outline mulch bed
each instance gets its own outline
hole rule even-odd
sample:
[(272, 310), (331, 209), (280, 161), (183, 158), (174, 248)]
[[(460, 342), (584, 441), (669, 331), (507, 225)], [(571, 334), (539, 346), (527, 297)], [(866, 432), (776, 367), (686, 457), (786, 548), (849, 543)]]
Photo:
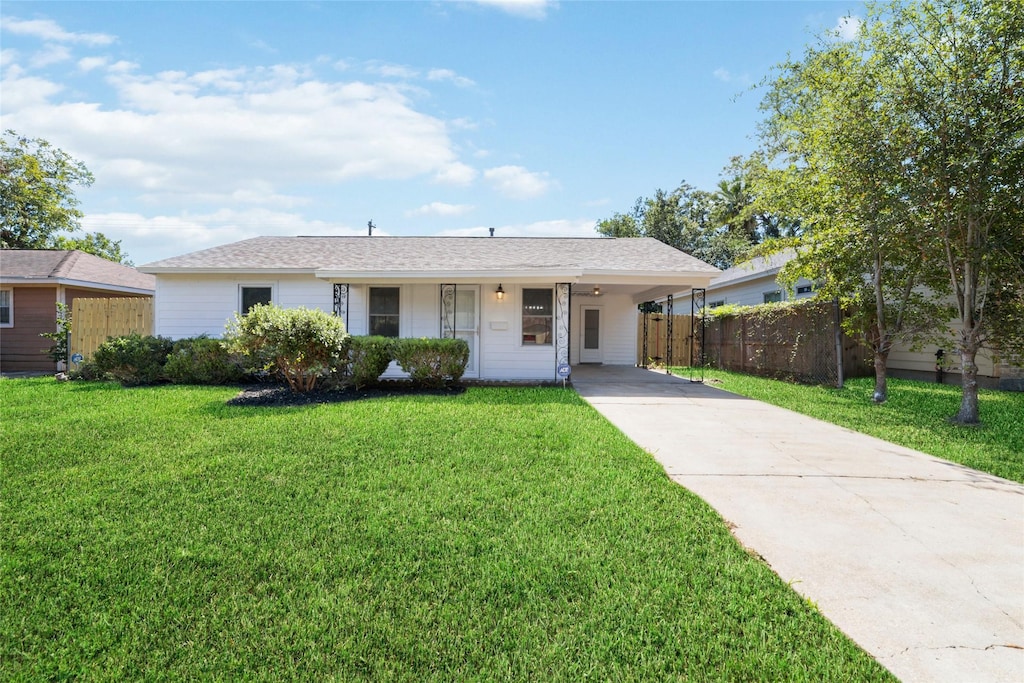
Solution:
[(346, 402), (350, 401), (411, 395), (455, 396), (465, 392), (465, 386), (457, 385), (441, 388), (426, 388), (418, 387), (408, 382), (394, 382), (357, 390), (353, 387), (317, 390), (304, 393), (293, 393), (284, 385), (255, 385), (244, 388), (234, 397), (227, 401), (227, 405), (238, 406), (271, 407), (287, 407)]

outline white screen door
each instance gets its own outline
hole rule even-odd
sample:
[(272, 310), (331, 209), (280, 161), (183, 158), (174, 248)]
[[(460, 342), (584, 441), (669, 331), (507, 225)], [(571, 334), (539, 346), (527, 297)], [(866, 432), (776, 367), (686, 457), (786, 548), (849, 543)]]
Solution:
[(601, 309), (594, 307), (583, 307), (582, 312), (581, 345), (580, 356), (580, 363), (602, 363), (601, 336), (601, 327), (600, 323)]
[(478, 323), (479, 315), (479, 287), (458, 285), (456, 289), (455, 304), (455, 337), (466, 340), (470, 350), (469, 358), (464, 376), (468, 378), (475, 378), (479, 376), (479, 327)]

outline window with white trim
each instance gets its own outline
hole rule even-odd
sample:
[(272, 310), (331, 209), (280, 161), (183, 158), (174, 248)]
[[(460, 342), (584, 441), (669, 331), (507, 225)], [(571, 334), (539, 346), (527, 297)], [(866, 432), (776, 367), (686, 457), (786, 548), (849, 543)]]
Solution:
[(811, 294), (813, 291), (813, 285), (803, 285), (796, 287), (796, 294), (798, 295), (807, 294)]
[(400, 287), (370, 287), (368, 304), (369, 316), (369, 334), (375, 336), (400, 337)]
[(713, 301), (707, 304), (708, 309), (709, 308), (713, 308), (720, 307), (725, 305), (725, 299), (721, 300)]
[(0, 327), (13, 327), (13, 290), (9, 288), (5, 289), (0, 289)]
[(522, 345), (551, 345), (553, 333), (553, 308), (554, 290), (550, 288), (540, 289), (522, 289)]
[(272, 303), (273, 297), (273, 288), (269, 285), (242, 285), (240, 288), (240, 303), (239, 310), (242, 315), (248, 314), (252, 307), (258, 304), (268, 304)]

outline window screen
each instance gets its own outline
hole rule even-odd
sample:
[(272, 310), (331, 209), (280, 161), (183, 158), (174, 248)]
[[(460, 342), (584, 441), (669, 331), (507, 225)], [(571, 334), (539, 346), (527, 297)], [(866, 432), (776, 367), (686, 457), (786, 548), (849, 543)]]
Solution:
[(272, 301), (272, 288), (267, 286), (251, 287), (242, 286), (241, 291), (241, 310), (243, 315), (248, 313), (252, 307), (258, 304), (270, 304)]
[(369, 331), (370, 335), (390, 337), (399, 337), (400, 327), (400, 287), (371, 287), (369, 293)]
[(522, 316), (522, 344), (551, 344), (553, 327), (553, 289), (523, 289)]

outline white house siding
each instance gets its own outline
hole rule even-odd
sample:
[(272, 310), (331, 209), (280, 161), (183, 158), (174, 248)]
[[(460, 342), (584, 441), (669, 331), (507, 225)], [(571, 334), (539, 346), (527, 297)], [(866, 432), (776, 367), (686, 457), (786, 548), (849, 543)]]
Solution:
[[(724, 304), (746, 306), (764, 304), (764, 294), (775, 291), (781, 291), (782, 301), (810, 298), (814, 293), (795, 294), (789, 292), (783, 287), (775, 282), (773, 274), (770, 279), (741, 283), (720, 287), (709, 287), (706, 293), (706, 300), (708, 304), (720, 302)], [(811, 285), (809, 281), (802, 279), (797, 282), (796, 287)], [(677, 304), (684, 300), (689, 307), (689, 296), (676, 301)], [(677, 309), (676, 313), (689, 313), (689, 311), (682, 311)]]
[[(962, 327), (958, 319), (950, 322), (950, 336), (949, 341), (939, 346), (933, 345), (926, 345), (915, 351), (907, 344), (895, 344), (890, 352), (887, 366), (890, 370), (903, 371), (909, 373), (935, 373), (935, 351), (941, 347), (944, 351), (945, 371), (959, 374), (961, 370), (961, 359), (956, 350), (956, 336)], [(999, 372), (988, 349), (981, 349), (976, 356), (979, 377), (999, 377)]]
[(299, 307), (317, 308), (329, 312), (333, 310), (333, 289), (331, 284), (310, 276), (247, 277), (242, 279), (233, 276), (190, 274), (185, 276), (157, 275), (155, 303), (155, 334), (175, 339), (205, 334), (220, 338), (224, 333), (226, 324), (240, 306), (240, 285), (272, 286), (274, 302), (285, 307)]
[(570, 356), (570, 364), (579, 363), (582, 340), (582, 331), (583, 309), (593, 307), (600, 309), (600, 325), (601, 363), (608, 365), (635, 365), (636, 357), (637, 306), (629, 295), (602, 294), (601, 296), (573, 296), (571, 302), (570, 337), (571, 341)]
[[(204, 334), (220, 337), (239, 306), (239, 286), (272, 286), (274, 302), (285, 307), (305, 306), (333, 312), (333, 283), (308, 275), (239, 278), (234, 276), (190, 274), (185, 276), (158, 275), (156, 289), (156, 334), (176, 339)], [(480, 378), (500, 380), (552, 380), (556, 378), (555, 344), (531, 345), (522, 343), (521, 284), (502, 282), (506, 297), (499, 302), (494, 294), (498, 283), (479, 284), (479, 335), (477, 347)], [(570, 362), (579, 363), (581, 305), (597, 305), (601, 307), (603, 363), (631, 365), (635, 362), (636, 307), (630, 296), (605, 294), (599, 297), (572, 297), (570, 311)], [(400, 284), (400, 329), (402, 337), (436, 337), (440, 335), (440, 284)], [(368, 334), (368, 284), (352, 284), (349, 289), (347, 327), (352, 335)], [(395, 365), (385, 376), (399, 377), (404, 375)], [(530, 288), (555, 288), (555, 283), (524, 285)]]

